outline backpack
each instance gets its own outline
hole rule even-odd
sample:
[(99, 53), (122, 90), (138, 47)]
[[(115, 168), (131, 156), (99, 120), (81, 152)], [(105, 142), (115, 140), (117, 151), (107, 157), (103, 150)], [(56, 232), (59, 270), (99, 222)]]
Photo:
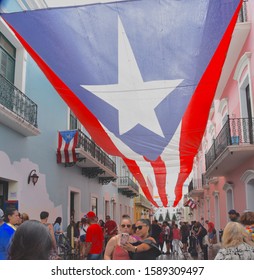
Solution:
[(201, 226), (202, 228), (200, 234), (201, 237), (205, 237), (207, 234), (207, 229), (206, 231), (205, 227)]

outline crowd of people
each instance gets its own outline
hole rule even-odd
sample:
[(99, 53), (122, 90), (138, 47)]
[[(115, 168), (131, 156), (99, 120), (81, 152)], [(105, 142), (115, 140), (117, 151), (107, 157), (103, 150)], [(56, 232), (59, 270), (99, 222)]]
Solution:
[[(67, 229), (67, 239), (72, 246), (72, 239), (75, 248), (79, 253), (79, 259), (95, 260), (106, 259), (104, 260), (119, 259), (155, 259), (161, 253), (156, 243), (155, 239), (150, 236), (150, 232), (151, 226), (149, 220), (143, 219), (138, 220), (136, 224), (132, 224), (130, 217), (127, 215), (123, 215), (120, 226), (107, 215), (105, 223), (102, 219), (99, 222), (95, 213), (90, 210), (81, 220), (76, 223), (72, 220)], [(0, 260), (8, 259), (15, 260), (21, 259), (25, 260), (30, 259), (38, 260), (49, 259), (59, 259), (59, 245), (61, 237), (64, 233), (61, 228), (62, 217), (57, 217), (53, 224), (48, 222), (49, 214), (46, 210), (40, 213), (40, 221), (30, 220), (27, 214), (21, 214), (15, 209), (6, 209), (5, 213), (0, 208)]]
[(223, 232), (221, 248), (218, 252), (215, 258), (217, 260), (254, 260), (254, 212), (250, 211), (246, 211), (241, 215), (233, 209), (228, 212), (230, 221), (226, 226)]
[[(180, 222), (178, 226), (175, 220), (170, 223), (166, 221), (160, 223), (153, 219), (152, 225), (148, 219), (139, 219), (133, 224), (129, 215), (123, 215), (119, 225), (107, 215), (105, 221), (99, 220), (93, 211), (90, 211), (76, 223), (72, 220), (70, 224), (67, 228), (67, 239), (72, 249), (78, 251), (78, 259), (97, 260), (154, 260), (163, 254), (175, 256), (179, 254), (188, 255), (195, 259), (199, 258), (208, 259), (208, 249), (213, 247), (217, 242), (217, 232), (213, 222), (206, 220), (207, 221)], [(40, 221), (30, 220), (26, 213), (20, 214), (15, 208), (6, 209), (5, 213), (0, 208), (0, 260), (8, 259), (15, 260), (23, 259), (24, 260), (32, 259), (36, 260), (53, 259), (61, 259), (59, 252), (59, 248), (62, 238), (65, 234), (61, 227), (62, 218), (58, 216), (53, 224), (48, 222), (49, 214), (46, 210), (40, 213)], [(229, 210), (229, 222), (224, 229), (220, 244), (220, 248), (215, 257), (216, 260), (229, 259), (245, 259), (250, 260), (254, 259), (254, 212), (247, 211), (240, 215), (234, 210)]]

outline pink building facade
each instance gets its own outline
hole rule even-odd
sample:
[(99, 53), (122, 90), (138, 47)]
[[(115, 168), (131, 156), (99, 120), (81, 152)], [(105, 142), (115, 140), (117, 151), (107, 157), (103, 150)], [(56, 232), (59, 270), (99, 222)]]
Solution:
[[(233, 208), (240, 213), (247, 209), (254, 211), (254, 11), (254, 0), (244, 1), (241, 12), (233, 34), (230, 46), (217, 89), (213, 104), (211, 108), (205, 133), (198, 153), (194, 161), (192, 179), (187, 196), (193, 198), (197, 203), (197, 207), (191, 212), (192, 220), (197, 220), (202, 221), (207, 219), (215, 223), (217, 229), (224, 228), (228, 220), (228, 211)], [(202, 107), (199, 112), (202, 114)]]

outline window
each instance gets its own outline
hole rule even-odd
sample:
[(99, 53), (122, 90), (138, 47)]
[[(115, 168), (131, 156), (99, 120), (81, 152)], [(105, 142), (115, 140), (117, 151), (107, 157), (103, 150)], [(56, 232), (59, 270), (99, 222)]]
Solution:
[(14, 46), (10, 43), (2, 33), (0, 33), (0, 74), (2, 75), (12, 83), (14, 84), (15, 62), (16, 54), (16, 50)]
[(70, 122), (69, 127), (70, 125), (70, 130), (77, 129), (83, 130), (81, 128), (81, 124), (73, 112), (70, 110)]
[(4, 181), (0, 180), (0, 208), (3, 209), (4, 209), (4, 204), (6, 200), (7, 202), (8, 198), (8, 189), (9, 185), (7, 181)]
[(241, 180), (244, 184), (245, 185), (246, 201), (246, 209), (248, 209), (250, 211), (254, 211), (254, 206), (253, 202), (254, 196), (254, 170), (250, 169), (251, 170), (246, 170), (243, 175), (242, 174)]
[(210, 212), (210, 199), (208, 196), (206, 200), (207, 202), (207, 219), (210, 220), (211, 219)]
[(109, 202), (108, 200), (105, 200), (105, 217), (108, 215), (110, 215), (110, 211)]
[(98, 211), (97, 213), (98, 209), (98, 199), (96, 197), (92, 197), (91, 200), (91, 210), (97, 215), (98, 215)]
[(77, 129), (78, 127), (78, 121), (76, 117), (72, 111), (70, 111), (69, 129), (72, 130)]

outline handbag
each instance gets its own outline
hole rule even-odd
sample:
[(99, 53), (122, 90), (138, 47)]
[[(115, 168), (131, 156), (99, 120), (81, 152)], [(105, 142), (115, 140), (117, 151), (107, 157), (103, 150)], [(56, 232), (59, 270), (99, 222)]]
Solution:
[(152, 247), (153, 253), (153, 254), (156, 258), (161, 255), (161, 252), (157, 244), (153, 242), (153, 241), (149, 239), (146, 239), (142, 242), (149, 245), (150, 245), (151, 249)]
[[(132, 244), (132, 245), (137, 246), (143, 243), (147, 244), (151, 247), (149, 250), (137, 253), (129, 252), (130, 259), (145, 259), (150, 260), (155, 259), (162, 254), (157, 244), (153, 242), (153, 241), (149, 239), (146, 239), (142, 241), (138, 241)], [(137, 258), (138, 255), (143, 257), (145, 258)]]

